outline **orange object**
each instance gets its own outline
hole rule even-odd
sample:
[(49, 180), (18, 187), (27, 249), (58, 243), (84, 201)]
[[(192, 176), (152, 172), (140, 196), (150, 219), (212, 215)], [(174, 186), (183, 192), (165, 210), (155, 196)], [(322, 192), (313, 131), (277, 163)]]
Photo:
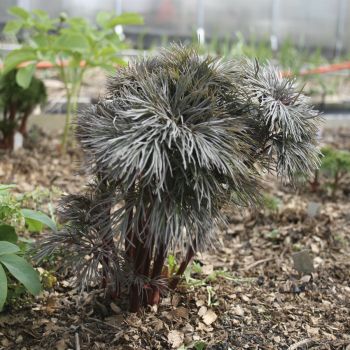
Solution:
[[(341, 63), (337, 63), (325, 66), (321, 66), (316, 68), (304, 70), (301, 71), (294, 75), (305, 76), (305, 75), (322, 74), (331, 73), (337, 71), (350, 69), (350, 61), (346, 61)], [(289, 71), (287, 71), (282, 73), (283, 76), (289, 76), (293, 75), (293, 73)]]
[[(36, 66), (37, 69), (48, 69), (55, 68), (55, 65), (51, 63), (53, 62), (47, 61), (41, 61), (37, 63)], [(58, 65), (64, 66), (64, 67), (68, 65), (68, 61), (60, 61), (62, 62), (58, 62), (57, 66)], [(80, 63), (80, 67), (81, 67), (85, 66), (86, 62), (85, 61), (81, 61)], [(26, 62), (23, 63), (19, 65), (19, 67), (23, 67), (29, 64)]]
[[(57, 65), (54, 65), (52, 62), (48, 61), (41, 61), (36, 64), (36, 68), (39, 69), (51, 69), (56, 67), (60, 65), (64, 67), (68, 65), (68, 61), (66, 59), (65, 61), (57, 62)], [(18, 67), (24, 67), (31, 63), (29, 62), (24, 62), (20, 64), (19, 63)], [(84, 67), (86, 65), (86, 61), (81, 61), (80, 63), (80, 67)], [(3, 65), (1, 62), (0, 64), (0, 69), (4, 68), (3, 67)]]
[(350, 69), (350, 61), (345, 61), (347, 62), (337, 63), (312, 69), (303, 71), (302, 71), (298, 74), (300, 75), (321, 74), (333, 72), (337, 71), (342, 70)]

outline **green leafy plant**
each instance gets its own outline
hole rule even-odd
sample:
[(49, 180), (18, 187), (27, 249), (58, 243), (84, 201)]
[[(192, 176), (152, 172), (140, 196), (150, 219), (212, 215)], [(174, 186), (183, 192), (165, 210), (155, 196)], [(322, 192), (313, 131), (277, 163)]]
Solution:
[[(174, 289), (197, 251), (203, 250), (215, 240), (216, 225), (225, 221), (221, 208), (228, 206), (251, 206), (261, 203), (260, 184), (262, 171), (274, 170), (280, 176), (294, 184), (296, 174), (311, 174), (319, 164), (319, 153), (317, 145), (317, 131), (318, 115), (308, 104), (305, 96), (295, 89), (295, 79), (283, 78), (275, 68), (247, 60), (225, 61), (209, 57), (201, 57), (195, 49), (176, 45), (154, 57), (140, 59), (127, 67), (119, 69), (109, 81), (106, 97), (78, 117), (76, 135), (86, 155), (86, 164), (94, 177), (85, 194), (64, 196), (58, 212), (65, 225), (61, 231), (43, 240), (38, 258), (52, 254), (56, 249), (61, 249), (70, 265), (81, 287), (102, 286), (116, 296), (125, 290), (129, 291), (130, 311), (138, 311), (142, 305), (159, 303), (161, 294), (168, 289)], [(167, 278), (162, 273), (167, 256), (179, 248), (183, 258), (175, 274)]]
[[(23, 230), (25, 226), (32, 232), (40, 232), (45, 225), (54, 231), (58, 231), (55, 222), (45, 214), (39, 211), (25, 208), (22, 208), (22, 204), (26, 197), (22, 195), (14, 195), (11, 191), (16, 187), (13, 185), (0, 185), (0, 227), (2, 227), (0, 237), (1, 240), (5, 240), (2, 235), (6, 232), (13, 231), (17, 229)], [(12, 227), (6, 229), (3, 227)]]
[[(39, 275), (27, 261), (22, 257), (18, 255), (20, 248), (16, 245), (12, 243), (5, 241), (0, 241), (0, 311), (1, 311), (6, 301), (7, 297), (8, 282), (7, 281), (7, 274), (11, 275), (21, 283), (25, 286), (25, 287), (31, 294), (36, 295), (41, 291), (41, 287)], [(4, 267), (6, 268), (7, 272), (5, 272)]]
[(350, 173), (350, 152), (345, 150), (338, 150), (328, 146), (321, 149), (323, 156), (320, 171), (324, 176), (332, 178), (330, 184), (332, 197), (335, 198), (337, 192), (341, 181), (346, 175)]
[(57, 70), (60, 78), (64, 83), (67, 100), (67, 107), (66, 120), (62, 143), (64, 150), (71, 130), (71, 119), (75, 112), (80, 89), (85, 72), (89, 69), (96, 67), (100, 67), (109, 71), (117, 66), (125, 63), (117, 54), (120, 49), (125, 46), (120, 35), (115, 32), (116, 25), (142, 24), (142, 18), (136, 14), (127, 13), (117, 16), (108, 12), (99, 12), (96, 17), (96, 25), (92, 25), (85, 19), (81, 17), (69, 17), (63, 13), (59, 18), (51, 18), (44, 10), (35, 10), (29, 12), (19, 7), (12, 7), (8, 12), (17, 18), (7, 22), (4, 29), (5, 33), (15, 34), (24, 29), (28, 34), (28, 38), (21, 48), (12, 51), (5, 58), (4, 67), (5, 73), (21, 65), (16, 75), (17, 83), (23, 87), (28, 87), (32, 78), (36, 65), (40, 61), (50, 61)]
[(13, 146), (15, 132), (18, 131), (24, 136), (26, 136), (27, 128), (27, 120), (37, 105), (42, 104), (46, 101), (46, 88), (41, 80), (33, 77), (26, 88), (21, 87), (16, 81), (17, 69), (14, 69), (0, 76), (0, 110), (2, 110), (2, 117), (0, 120), (0, 130), (2, 134), (2, 138), (0, 141), (0, 146), (4, 148), (12, 148)]
[(0, 185), (0, 312), (2, 309), (8, 296), (8, 289), (9, 285), (8, 280), (10, 281), (14, 278), (23, 285), (31, 294), (36, 295), (40, 292), (41, 288), (39, 275), (27, 261), (20, 255), (24, 253), (26, 249), (26, 244), (27, 240), (17, 236), (17, 230), (24, 230), (25, 225), (29, 231), (37, 232), (41, 231), (44, 225), (56, 232), (57, 228), (55, 224), (49, 217), (43, 213), (29, 209), (25, 209), (21, 208), (21, 201), (10, 191), (15, 187), (12, 185)]
[(175, 272), (176, 272), (177, 266), (177, 264), (175, 256), (173, 254), (169, 254), (168, 259), (168, 274), (171, 275)]

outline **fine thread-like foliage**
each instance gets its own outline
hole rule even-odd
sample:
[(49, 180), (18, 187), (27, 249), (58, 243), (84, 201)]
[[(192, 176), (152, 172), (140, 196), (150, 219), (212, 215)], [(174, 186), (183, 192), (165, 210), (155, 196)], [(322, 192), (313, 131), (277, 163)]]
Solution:
[[(43, 245), (44, 253), (61, 246), (83, 264), (90, 266), (96, 260), (94, 276), (98, 276), (103, 286), (111, 282), (115, 285), (125, 285), (136, 291), (131, 298), (143, 291), (154, 290), (145, 302), (151, 303), (157, 300), (154, 286), (161, 278), (165, 256), (176, 248), (187, 252), (184, 264), (180, 265), (178, 275), (182, 272), (195, 252), (215, 243), (216, 224), (225, 220), (220, 210), (227, 205), (252, 206), (259, 205), (261, 173), (272, 171), (292, 182), (300, 173), (308, 175), (320, 164), (316, 136), (318, 116), (307, 103), (306, 97), (296, 90), (294, 79), (282, 77), (272, 66), (246, 60), (235, 62), (199, 56), (195, 49), (181, 46), (173, 46), (154, 57), (140, 59), (117, 71), (109, 80), (107, 96), (80, 114), (77, 123), (76, 135), (86, 156), (86, 165), (96, 179), (84, 196), (68, 196), (63, 199), (60, 212), (67, 226), (59, 235), (51, 236)], [(137, 311), (139, 304), (131, 300), (131, 308)], [(84, 279), (84, 286), (89, 285), (89, 279)], [(88, 248), (84, 243), (89, 240)]]

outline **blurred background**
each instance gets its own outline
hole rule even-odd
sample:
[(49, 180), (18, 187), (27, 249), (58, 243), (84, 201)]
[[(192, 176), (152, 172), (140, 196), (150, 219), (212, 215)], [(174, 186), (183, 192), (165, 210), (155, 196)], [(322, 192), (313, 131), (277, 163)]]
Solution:
[(154, 39), (177, 38), (191, 38), (198, 29), (202, 30), (207, 41), (218, 40), (234, 40), (239, 32), (246, 41), (269, 41), (273, 49), (277, 49), (285, 40), (289, 40), (300, 48), (323, 49), (331, 55), (339, 55), (349, 49), (350, 41), (349, 11), (348, 0), (228, 0), (215, 1), (209, 0), (108, 0), (101, 1), (95, 0), (85, 1), (83, 7), (81, 1), (77, 0), (46, 1), (42, 0), (2, 0), (0, 6), (0, 20), (2, 24), (11, 19), (6, 10), (11, 6), (17, 5), (29, 10), (42, 9), (48, 12), (50, 16), (58, 16), (62, 11), (72, 16), (82, 16), (93, 21), (96, 13), (101, 10), (120, 12), (136, 12), (144, 17), (144, 27), (125, 27), (126, 36), (133, 38), (134, 44), (140, 43), (140, 36), (144, 38), (143, 43), (148, 47), (155, 43)]
[[(113, 47), (115, 57), (126, 62), (134, 56), (155, 54), (160, 47), (168, 46), (172, 42), (180, 42), (197, 45), (203, 54), (208, 53), (229, 59), (245, 56), (263, 61), (268, 60), (280, 68), (283, 73), (298, 76), (298, 81), (303, 91), (311, 97), (315, 106), (325, 113), (326, 119), (333, 126), (341, 126), (347, 123), (350, 106), (350, 14), (350, 0), (220, 0), (107, 0), (103, 1), (91, 0), (83, 2), (78, 0), (65, 0), (50, 2), (42, 0), (2, 0), (0, 4), (0, 60), (6, 63), (6, 57), (14, 50), (28, 46), (33, 47), (31, 37), (35, 37), (33, 27), (33, 21), (21, 26), (17, 23), (18, 15), (10, 10), (13, 6), (18, 6), (34, 16), (46, 16), (61, 23), (63, 28), (72, 26), (71, 19), (84, 19), (97, 30), (102, 28), (98, 16), (100, 12), (107, 13), (111, 16), (122, 16), (132, 13), (144, 21), (127, 20), (117, 21), (113, 28), (115, 37)], [(48, 97), (40, 113), (30, 119), (29, 124), (49, 122), (48, 128), (61, 128), (65, 121), (61, 116), (67, 112), (67, 96), (64, 82), (55, 65), (56, 53), (47, 58), (42, 52), (34, 54), (45, 61), (51, 61), (51, 65), (40, 66), (39, 58), (35, 75), (44, 80)], [(77, 99), (74, 108), (83, 106), (96, 100), (103, 94), (106, 75), (103, 60), (109, 65), (114, 60), (108, 57), (92, 64), (84, 72), (81, 83), (75, 93)], [(61, 30), (53, 26), (46, 31), (54, 36)], [(75, 54), (69, 55), (66, 50), (62, 55), (69, 63)], [(45, 117), (52, 114), (50, 119)], [(86, 57), (81, 60), (87, 62)]]

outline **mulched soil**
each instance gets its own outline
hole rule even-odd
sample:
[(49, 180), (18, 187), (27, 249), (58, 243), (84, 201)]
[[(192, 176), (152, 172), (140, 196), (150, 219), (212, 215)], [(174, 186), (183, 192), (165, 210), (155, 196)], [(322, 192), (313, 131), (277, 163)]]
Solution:
[[(350, 182), (346, 180), (336, 201), (332, 201), (325, 190), (315, 194), (310, 193), (307, 187), (295, 191), (274, 181), (264, 190), (278, 199), (278, 207), (262, 210), (258, 212), (227, 210), (229, 226), (221, 229), (219, 235), (220, 244), (218, 250), (196, 255), (191, 271), (176, 292), (165, 296), (159, 306), (143, 310), (141, 314), (125, 313), (125, 301), (103, 302), (103, 293), (98, 290), (81, 294), (71, 287), (69, 274), (64, 273), (57, 262), (57, 283), (37, 298), (15, 303), (0, 315), (0, 349), (46, 349), (50, 350), (81, 349), (197, 349), (226, 350), (235, 349), (350, 349), (350, 204), (347, 190)], [(83, 186), (87, 178), (78, 170), (79, 152), (75, 151), (60, 157), (57, 138), (45, 136), (35, 148), (22, 150), (14, 154), (2, 154), (0, 165), (0, 183), (16, 183), (19, 191), (29, 191), (38, 186), (50, 189), (54, 186), (62, 191), (75, 192)], [(302, 272), (294, 269), (293, 254), (307, 250), (305, 255), (313, 260), (314, 272), (306, 271), (309, 266), (301, 264), (306, 270)], [(329, 133), (325, 135), (328, 142), (348, 147), (349, 133), (343, 131), (340, 137)], [(320, 212), (313, 216), (310, 211), (311, 202), (320, 203)]]

